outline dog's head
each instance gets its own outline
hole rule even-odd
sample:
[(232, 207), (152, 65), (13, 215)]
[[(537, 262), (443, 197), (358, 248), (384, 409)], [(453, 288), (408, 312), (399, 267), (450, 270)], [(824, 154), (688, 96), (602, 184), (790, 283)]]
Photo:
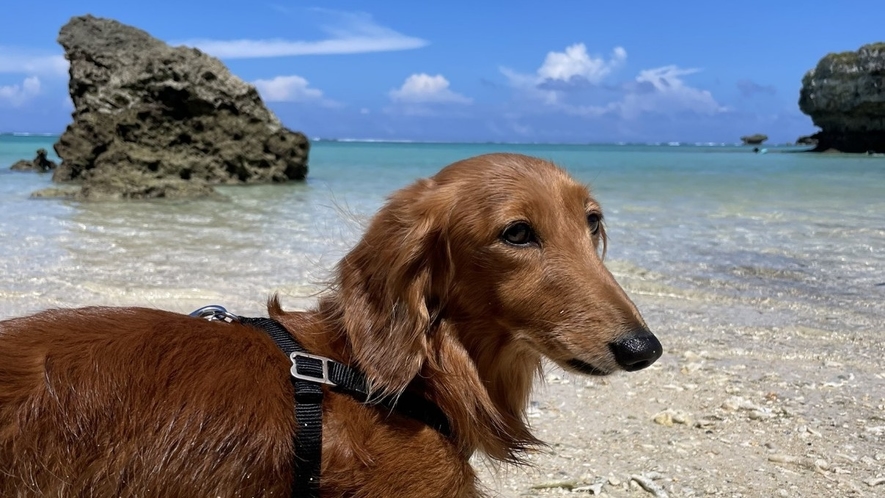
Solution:
[(360, 367), (384, 389), (401, 390), (417, 374), (428, 355), (432, 334), (442, 320), (454, 326), (467, 350), (517, 349), (545, 356), (567, 369), (600, 376), (621, 369), (633, 372), (651, 365), (661, 354), (663, 349), (623, 290), (603, 264), (606, 241), (602, 210), (586, 188), (550, 162), (515, 154), (489, 154), (454, 163), (429, 179), (421, 180), (393, 194), (373, 220), (358, 246), (342, 260), (339, 271), (344, 326)]

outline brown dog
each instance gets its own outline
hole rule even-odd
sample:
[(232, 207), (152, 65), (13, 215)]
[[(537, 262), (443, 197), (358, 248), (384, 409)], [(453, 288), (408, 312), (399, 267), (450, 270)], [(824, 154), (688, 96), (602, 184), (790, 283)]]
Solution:
[[(268, 310), (308, 350), (362, 370), (377, 393), (414, 392), (437, 404), (453, 428), (450, 438), (410, 417), (330, 391), (324, 398), (322, 496), (398, 497), (473, 496), (481, 494), (469, 459), (477, 450), (496, 460), (518, 461), (523, 450), (538, 443), (525, 424), (524, 411), (543, 356), (572, 371), (594, 375), (641, 369), (653, 363), (663, 352), (631, 301), (602, 264), (606, 241), (600, 207), (587, 190), (550, 162), (515, 154), (488, 154), (456, 163), (395, 193), (372, 221), (361, 242), (339, 263), (336, 284), (311, 312), (284, 312), (274, 298)], [(0, 496), (139, 496), (143, 497), (288, 496), (292, 479), (293, 389), (289, 381), (289, 360), (265, 333), (246, 325), (211, 322), (166, 311), (138, 308), (86, 308), (52, 311), (0, 322)]]

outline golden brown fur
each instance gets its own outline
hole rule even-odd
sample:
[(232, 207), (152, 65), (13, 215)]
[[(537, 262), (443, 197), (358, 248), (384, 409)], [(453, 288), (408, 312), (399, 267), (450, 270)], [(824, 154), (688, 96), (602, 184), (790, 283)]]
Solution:
[[(527, 428), (523, 413), (543, 355), (567, 368), (594, 374), (646, 367), (661, 354), (640, 346), (635, 366), (625, 366), (622, 342), (638, 332), (650, 338), (640, 314), (601, 262), (606, 235), (592, 223), (600, 208), (587, 190), (551, 163), (521, 155), (495, 154), (463, 160), (392, 195), (354, 249), (339, 264), (336, 284), (311, 312), (284, 312), (274, 298), (269, 304), (269, 315), (282, 323), (308, 350), (355, 366), (365, 372), (379, 393), (417, 392), (436, 402), (451, 421), (452, 440), (413, 420), (329, 391), (324, 402), (323, 496), (476, 496), (481, 494), (468, 458), (478, 451), (500, 461), (518, 461), (523, 449), (538, 443)], [(210, 322), (165, 311), (137, 308), (88, 308), (49, 311), (0, 323), (0, 496), (288, 496), (291, 479), (291, 437), (295, 429), (287, 359), (266, 335), (245, 325)], [(501, 235), (520, 220), (531, 225), (535, 239), (529, 244), (513, 244), (519, 237)]]

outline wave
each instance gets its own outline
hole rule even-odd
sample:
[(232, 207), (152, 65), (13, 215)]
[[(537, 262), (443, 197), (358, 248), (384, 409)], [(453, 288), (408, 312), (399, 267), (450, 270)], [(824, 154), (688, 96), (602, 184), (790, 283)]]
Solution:
[(331, 141), (344, 142), (367, 143), (418, 143), (414, 140), (394, 139), (386, 139), (364, 138), (337, 138), (335, 139), (315, 139), (318, 141)]
[(28, 137), (53, 137), (60, 136), (56, 133), (45, 133), (23, 132), (1, 132), (0, 136)]

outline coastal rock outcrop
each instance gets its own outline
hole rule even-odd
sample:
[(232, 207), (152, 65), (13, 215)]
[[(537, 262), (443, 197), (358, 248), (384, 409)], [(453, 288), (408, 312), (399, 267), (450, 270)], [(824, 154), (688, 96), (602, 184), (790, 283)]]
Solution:
[(58, 39), (70, 64), (69, 93), (74, 106), (73, 121), (53, 147), (62, 161), (52, 178), (61, 182), (75, 181), (83, 184), (81, 198), (125, 198), (211, 196), (213, 184), (243, 184), (304, 180), (308, 170), (309, 142), (303, 134), (285, 129), (275, 115), (265, 107), (255, 87), (234, 76), (219, 60), (193, 48), (171, 47), (141, 30), (116, 21), (88, 16), (73, 17), (61, 30)]
[(809, 135), (805, 136), (801, 136), (796, 140), (795, 145), (817, 145), (818, 139), (813, 135)]
[(20, 171), (27, 171), (46, 172), (57, 168), (57, 163), (49, 159), (48, 158), (46, 149), (41, 148), (36, 151), (36, 156), (32, 161), (24, 160), (17, 161), (10, 168), (11, 170)]
[(757, 133), (752, 135), (744, 136), (740, 137), (740, 138), (744, 145), (757, 145), (761, 144), (770, 138), (766, 135)]
[(813, 136), (818, 142), (815, 150), (835, 149), (845, 152), (885, 152), (885, 43), (876, 43), (863, 46), (858, 51), (828, 54), (820, 60), (815, 68), (806, 73), (802, 81), (799, 102), (800, 110), (811, 117), (814, 124), (822, 130)]

